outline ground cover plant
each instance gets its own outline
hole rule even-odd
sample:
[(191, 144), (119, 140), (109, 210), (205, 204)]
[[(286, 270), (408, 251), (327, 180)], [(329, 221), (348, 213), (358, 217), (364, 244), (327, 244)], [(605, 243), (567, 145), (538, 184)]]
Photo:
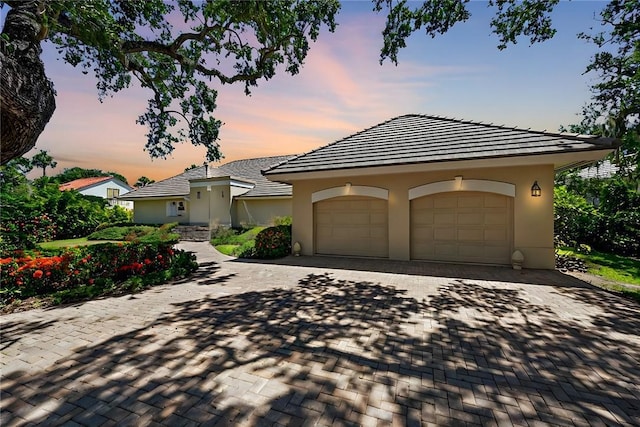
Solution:
[(90, 234), (87, 238), (89, 240), (104, 240), (150, 242), (169, 242), (176, 243), (179, 239), (179, 235), (170, 231), (178, 224), (176, 223), (169, 223), (158, 226), (142, 225), (136, 225), (132, 224), (102, 228)]
[(33, 301), (37, 305), (52, 305), (94, 298), (98, 296), (138, 291), (154, 285), (164, 283), (168, 280), (186, 276), (197, 268), (194, 254), (173, 248), (170, 243), (150, 243), (132, 242), (130, 243), (108, 243), (51, 250), (35, 251), (16, 251), (10, 255), (0, 259), (0, 263), (3, 273), (0, 279), (0, 309), (5, 312), (22, 306), (25, 300)]

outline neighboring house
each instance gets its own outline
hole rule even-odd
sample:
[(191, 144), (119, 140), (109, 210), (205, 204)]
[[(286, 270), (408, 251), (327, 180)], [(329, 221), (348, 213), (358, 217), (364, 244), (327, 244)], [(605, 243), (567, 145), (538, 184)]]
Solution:
[(263, 172), (270, 180), (293, 184), (293, 241), (300, 243), (304, 256), (314, 254), (387, 258), (399, 260), (418, 260), (509, 265), (516, 250), (524, 255), (523, 267), (554, 269), (553, 222), (553, 199), (554, 171), (581, 166), (602, 158), (616, 147), (617, 141), (607, 138), (540, 132), (426, 115), (405, 115), (390, 120), (275, 166)]
[(104, 198), (108, 200), (110, 205), (115, 206), (117, 205), (130, 210), (133, 209), (133, 203), (117, 199), (121, 196), (133, 190), (133, 188), (116, 178), (108, 176), (102, 177), (92, 177), (79, 179), (62, 184), (58, 187), (61, 191), (70, 190), (76, 190), (84, 195), (95, 196)]
[(579, 170), (577, 175), (581, 178), (586, 179), (605, 179), (610, 178), (616, 175), (619, 169), (620, 168), (609, 160), (605, 160), (597, 163), (584, 168)]
[(189, 170), (179, 175), (153, 183), (122, 196), (121, 200), (131, 201), (135, 204), (134, 215), (134, 222), (150, 224), (176, 222), (187, 225), (206, 225), (210, 227), (225, 226), (239, 226), (243, 224), (262, 225), (272, 224), (275, 217), (291, 216), (291, 185), (268, 181), (261, 173), (262, 170), (286, 160), (289, 156), (278, 156), (234, 161), (218, 167), (203, 166)]

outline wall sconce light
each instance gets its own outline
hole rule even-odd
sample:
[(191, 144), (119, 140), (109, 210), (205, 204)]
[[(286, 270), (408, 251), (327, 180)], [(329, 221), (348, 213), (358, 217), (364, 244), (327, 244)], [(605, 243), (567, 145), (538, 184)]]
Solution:
[(349, 182), (348, 181), (345, 185), (346, 194), (350, 194), (350, 192), (352, 184)]
[(531, 189), (531, 196), (534, 197), (540, 197), (541, 195), (541, 189), (536, 180), (532, 186)]

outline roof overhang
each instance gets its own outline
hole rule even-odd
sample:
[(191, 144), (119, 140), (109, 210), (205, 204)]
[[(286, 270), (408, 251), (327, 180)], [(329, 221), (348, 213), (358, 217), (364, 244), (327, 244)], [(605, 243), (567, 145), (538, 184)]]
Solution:
[(238, 196), (234, 197), (234, 199), (241, 200), (279, 200), (292, 199), (292, 195), (289, 195), (285, 196)]
[(118, 200), (135, 201), (144, 201), (167, 200), (171, 200), (182, 199), (187, 200), (189, 195), (187, 194), (182, 195), (154, 196), (132, 197), (127, 197), (126, 194), (121, 196), (117, 197)]
[(266, 178), (272, 181), (281, 182), (289, 184), (294, 181), (302, 180), (347, 177), (412, 173), (428, 172), (452, 170), (526, 166), (543, 165), (553, 165), (555, 170), (560, 171), (582, 166), (601, 159), (613, 151), (615, 147), (608, 147), (601, 149), (527, 156), (517, 156), (449, 161), (392, 165), (385, 165), (357, 168), (333, 169), (309, 171), (282, 173), (272, 171), (265, 174)]

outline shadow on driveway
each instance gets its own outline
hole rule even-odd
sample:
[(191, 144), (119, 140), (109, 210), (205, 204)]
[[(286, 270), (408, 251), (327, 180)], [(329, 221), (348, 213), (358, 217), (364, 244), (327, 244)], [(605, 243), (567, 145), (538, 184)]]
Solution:
[(48, 370), (31, 374), (17, 372), (2, 379), (2, 425), (19, 425), (28, 422), (56, 425), (73, 421), (87, 426), (105, 423), (148, 425), (154, 421), (169, 425), (197, 424), (218, 425), (354, 425), (396, 424), (400, 425), (527, 424), (535, 421), (557, 425), (640, 425), (639, 309), (596, 291), (582, 290), (577, 294), (589, 315), (580, 320), (560, 314), (543, 303), (531, 303), (519, 289), (501, 289), (478, 285), (462, 277), (441, 286), (436, 297), (420, 300), (408, 297), (405, 291), (380, 283), (341, 280), (335, 272), (302, 276), (295, 288), (248, 292), (174, 304), (173, 310), (147, 326), (76, 351), (75, 356), (59, 360)]
[(574, 277), (552, 270), (541, 270), (531, 269), (515, 270), (508, 266), (496, 266), (461, 264), (420, 261), (404, 261), (380, 259), (324, 256), (289, 256), (273, 260), (265, 260), (238, 258), (226, 262), (274, 265), (283, 265), (357, 271), (374, 272), (422, 276), (503, 282), (573, 287), (591, 287), (591, 285)]

